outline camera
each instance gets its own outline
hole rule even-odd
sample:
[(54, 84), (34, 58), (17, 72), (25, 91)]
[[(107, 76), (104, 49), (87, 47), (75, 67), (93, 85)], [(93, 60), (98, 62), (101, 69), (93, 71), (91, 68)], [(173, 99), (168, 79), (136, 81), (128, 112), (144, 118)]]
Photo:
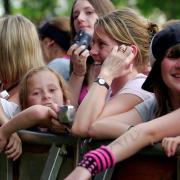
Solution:
[(71, 125), (73, 122), (76, 110), (74, 106), (70, 105), (62, 105), (59, 110), (58, 114), (58, 118), (59, 122), (64, 124)]
[(86, 47), (87, 49), (91, 41), (91, 37), (92, 39), (91, 35), (86, 32), (82, 30), (80, 30), (76, 35), (74, 40), (73, 43), (75, 43), (79, 45), (85, 45)]

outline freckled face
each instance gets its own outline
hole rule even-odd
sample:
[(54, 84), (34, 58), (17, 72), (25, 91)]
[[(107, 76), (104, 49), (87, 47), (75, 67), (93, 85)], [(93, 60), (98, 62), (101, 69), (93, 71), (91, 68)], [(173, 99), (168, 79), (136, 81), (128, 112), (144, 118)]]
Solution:
[(174, 93), (178, 93), (179, 95), (180, 91), (180, 57), (178, 58), (171, 58), (165, 57), (162, 62), (161, 65), (161, 73), (163, 80), (170, 90), (170, 91)]
[(40, 71), (42, 72), (38, 72), (30, 77), (28, 80), (28, 106), (37, 105), (37, 104), (50, 106), (48, 105), (56, 103), (54, 104), (62, 105), (63, 103), (63, 95), (62, 90), (60, 86), (57, 78), (52, 72), (48, 71)]
[(77, 32), (81, 29), (87, 32), (92, 35), (93, 35), (94, 31), (94, 25), (97, 19), (98, 19), (98, 15), (96, 14), (95, 10), (91, 4), (86, 0), (78, 0), (74, 6), (73, 12), (74, 26), (76, 32)]

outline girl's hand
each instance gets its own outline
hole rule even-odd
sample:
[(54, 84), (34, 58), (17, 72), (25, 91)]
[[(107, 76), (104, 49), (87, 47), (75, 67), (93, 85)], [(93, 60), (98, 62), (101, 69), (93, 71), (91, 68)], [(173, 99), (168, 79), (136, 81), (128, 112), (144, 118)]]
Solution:
[(55, 133), (63, 133), (67, 132), (68, 128), (67, 126), (61, 123), (57, 120), (55, 119), (51, 119), (51, 121), (50, 130)]
[(4, 149), (8, 141), (8, 138), (4, 136), (6, 135), (3, 134), (2, 127), (0, 127), (0, 151), (1, 153)]
[(15, 134), (12, 134), (10, 138), (8, 143), (5, 148), (5, 154), (6, 154), (8, 159), (12, 159), (14, 161), (19, 158), (19, 157), (22, 153), (22, 145), (21, 140), (17, 134), (18, 133), (13, 133)]
[(67, 53), (71, 58), (71, 61), (73, 65), (73, 73), (78, 76), (82, 76), (85, 75), (86, 71), (86, 62), (89, 55), (89, 50), (85, 48), (87, 47), (84, 45), (73, 44), (70, 48)]
[(174, 155), (175, 155), (177, 149), (179, 144), (180, 144), (180, 136), (176, 136), (178, 137), (174, 137), (164, 138), (162, 141), (162, 146), (167, 156), (170, 157)]
[[(25, 111), (29, 111), (29, 117), (28, 115), (29, 120), (33, 120), (36, 119), (36, 121), (34, 125), (39, 125), (43, 127), (49, 127), (49, 126), (51, 123), (51, 119), (57, 119), (57, 111), (53, 108), (56, 108), (51, 106), (52, 107), (41, 105), (36, 105), (32, 106), (25, 110)], [(30, 128), (32, 126), (31, 124)]]
[(12, 134), (9, 139), (9, 140), (8, 142), (8, 137), (7, 139), (3, 133), (2, 128), (1, 126), (0, 128), (0, 152), (4, 151), (5, 155), (6, 154), (8, 159), (12, 159), (13, 161), (17, 159), (21, 154), (22, 153), (22, 149), (21, 140), (17, 134), (17, 133)]
[(112, 79), (123, 76), (131, 72), (132, 70), (133, 65), (132, 62), (134, 58), (134, 54), (132, 52), (132, 48), (129, 46), (121, 45), (120, 47), (116, 46), (114, 47), (109, 55), (105, 60), (102, 65), (100, 73), (100, 77), (102, 75), (113, 78)]
[[(67, 132), (68, 128), (67, 126), (59, 122), (57, 118), (51, 118), (50, 124), (49, 126), (49, 130), (50, 130), (55, 133), (63, 133)], [(47, 107), (50, 107), (55, 113), (56, 111), (56, 113), (58, 117), (58, 113), (60, 109), (60, 105), (55, 104), (51, 104)], [(65, 103), (70, 105), (70, 100), (66, 100), (68, 101)]]
[(70, 174), (71, 175), (69, 175), (64, 179), (67, 180), (90, 180), (91, 176), (90, 172), (85, 168), (79, 166), (75, 168)]

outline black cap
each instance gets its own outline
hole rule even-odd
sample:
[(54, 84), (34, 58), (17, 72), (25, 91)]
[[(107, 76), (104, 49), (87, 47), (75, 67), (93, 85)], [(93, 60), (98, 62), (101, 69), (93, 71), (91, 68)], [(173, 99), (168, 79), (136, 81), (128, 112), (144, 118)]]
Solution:
[(179, 43), (180, 43), (180, 23), (174, 23), (176, 24), (170, 25), (156, 34), (152, 40), (150, 48), (151, 53), (155, 60), (155, 61), (149, 74), (142, 86), (143, 89), (148, 91), (153, 92), (153, 85), (157, 78), (157, 76), (161, 76), (161, 71), (160, 66), (161, 68), (161, 62), (165, 56), (168, 49), (173, 46)]

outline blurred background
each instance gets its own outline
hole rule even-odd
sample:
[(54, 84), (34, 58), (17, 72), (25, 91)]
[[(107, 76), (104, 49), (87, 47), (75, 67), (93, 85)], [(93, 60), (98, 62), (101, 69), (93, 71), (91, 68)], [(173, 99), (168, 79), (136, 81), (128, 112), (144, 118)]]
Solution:
[[(0, 16), (7, 14), (14, 14), (18, 13), (23, 15), (27, 17), (32, 20), (35, 24), (39, 24), (40, 22), (44, 20), (49, 19), (54, 16), (59, 16), (64, 15), (69, 16), (70, 14), (71, 7), (74, 0), (0, 0)], [(141, 14), (158, 23), (163, 23), (167, 20), (174, 19), (180, 19), (180, 4), (179, 0), (112, 0), (112, 1), (117, 8), (120, 8), (126, 6), (133, 8), (138, 9)]]

